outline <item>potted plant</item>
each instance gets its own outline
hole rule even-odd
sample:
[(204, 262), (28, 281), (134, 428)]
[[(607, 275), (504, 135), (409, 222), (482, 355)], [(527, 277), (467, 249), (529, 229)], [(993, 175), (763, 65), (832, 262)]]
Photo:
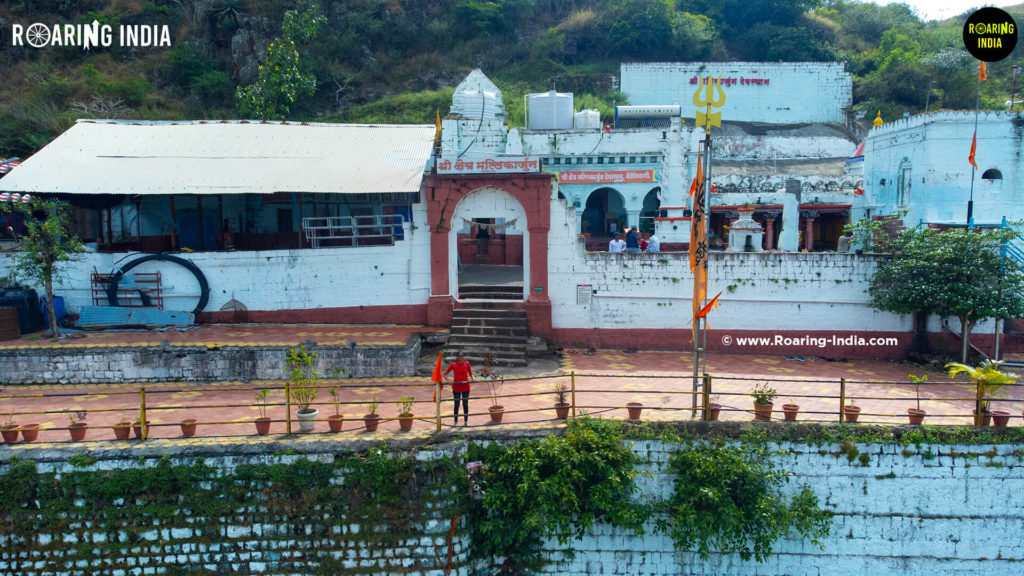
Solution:
[(398, 401), (400, 430), (407, 431), (411, 430), (414, 421), (412, 411), (412, 405), (414, 401), (414, 397), (412, 396), (401, 397)]
[(363, 418), (366, 431), (372, 432), (377, 430), (381, 417), (377, 414), (378, 406), (376, 395), (374, 395), (373, 399), (369, 406), (369, 411)]
[(289, 373), (289, 386), (288, 391), (291, 403), (297, 407), (296, 415), (299, 421), (300, 432), (308, 433), (314, 430), (318, 409), (311, 407), (318, 394), (319, 373), (313, 369), (315, 361), (318, 355), (314, 352), (306, 352), (303, 346), (286, 350), (286, 361)]
[(143, 430), (143, 425), (140, 418), (134, 421), (132, 425), (133, 433), (136, 439), (143, 439), (143, 433), (145, 432), (146, 439), (150, 437), (151, 429), (151, 421), (147, 419), (145, 422), (145, 430)]
[(754, 387), (752, 395), (754, 404), (755, 420), (762, 421), (770, 421), (774, 403), (774, 399), (777, 393), (774, 389), (769, 386), (768, 382), (764, 382)]
[(261, 415), (254, 420), (258, 435), (268, 435), (271, 425), (271, 419), (267, 415), (267, 403), (270, 393), (270, 389), (262, 389), (255, 392), (255, 401), (260, 414)]
[(565, 401), (567, 400), (568, 385), (562, 381), (557, 381), (553, 389), (556, 401), (554, 405), (557, 419), (567, 419), (571, 404)]
[(182, 433), (183, 437), (192, 437), (195, 435), (197, 427), (197, 419), (191, 418), (193, 419), (186, 419), (180, 422), (180, 426)]
[(784, 420), (789, 421), (795, 421), (799, 412), (800, 406), (796, 404), (794, 400), (790, 398), (788, 403), (783, 404)]
[(909, 373), (908, 376), (915, 388), (916, 402), (916, 408), (908, 408), (907, 410), (909, 422), (912, 425), (918, 425), (922, 424), (924, 419), (927, 414), (926, 411), (922, 410), (920, 404), (920, 387), (922, 383), (926, 383), (928, 379), (927, 374), (919, 377)]
[(327, 417), (330, 431), (335, 432), (340, 432), (342, 429), (344, 416), (340, 414), (340, 402), (339, 397), (340, 395), (338, 389), (334, 388), (328, 390), (333, 399), (335, 414)]
[(975, 425), (988, 425), (988, 421), (991, 414), (989, 410), (990, 402), (996, 392), (1006, 384), (1014, 384), (1017, 379), (998, 370), (1004, 361), (984, 360), (978, 367), (971, 367), (960, 363), (952, 362), (945, 365), (951, 379), (962, 373), (967, 374), (981, 389), (981, 405), (982, 415), (978, 415), (975, 409)]
[(629, 420), (640, 420), (641, 414), (643, 408), (643, 404), (639, 402), (631, 402), (626, 405)]
[(17, 441), (19, 430), (18, 424), (13, 420), (13, 413), (10, 413), (7, 420), (0, 426), (0, 433), (6, 443), (13, 443)]
[(717, 396), (713, 396), (709, 399), (707, 421), (717, 421), (719, 417), (722, 407)]
[(36, 423), (28, 423), (20, 426), (20, 431), (25, 442), (31, 442), (37, 440), (40, 429), (40, 424)]
[(491, 423), (501, 423), (503, 418), (504, 410), (504, 406), (498, 403), (501, 390), (503, 386), (503, 378), (492, 369), (493, 357), (492, 353), (483, 353), (482, 358), (483, 367), (481, 374), (488, 384), (491, 393), (490, 396), (491, 405), (488, 409), (490, 417)]
[(119, 440), (127, 440), (130, 434), (132, 426), (131, 421), (125, 412), (122, 411), (121, 416), (118, 422), (114, 424), (113, 429), (115, 438)]
[(852, 423), (857, 423), (861, 409), (859, 406), (858, 407), (852, 399), (848, 404), (844, 405), (843, 409), (844, 417), (845, 422)]
[(76, 411), (68, 414), (69, 422), (69, 431), (72, 441), (81, 441), (85, 440), (88, 424), (85, 419), (87, 416), (87, 411), (81, 410), (83, 411)]

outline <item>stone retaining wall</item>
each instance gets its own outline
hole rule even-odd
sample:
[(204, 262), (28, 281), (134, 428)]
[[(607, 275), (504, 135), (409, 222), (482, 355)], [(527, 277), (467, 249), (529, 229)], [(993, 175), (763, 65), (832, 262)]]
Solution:
[[(571, 576), (597, 574), (665, 575), (904, 574), (986, 575), (1019, 573), (1024, 557), (1024, 543), (1019, 534), (1024, 512), (1017, 502), (1024, 479), (1024, 445), (968, 445), (824, 444), (782, 443), (775, 458), (779, 467), (792, 474), (785, 490), (795, 492), (807, 483), (835, 518), (821, 550), (799, 538), (780, 539), (767, 563), (741, 560), (737, 555), (712, 554), (708, 561), (676, 548), (651, 522), (645, 536), (599, 524), (572, 544), (578, 555), (569, 561), (555, 541), (545, 544), (552, 563), (539, 573)], [(485, 563), (470, 559), (467, 520), (458, 520), (453, 538), (448, 529), (457, 512), (451, 486), (431, 467), (452, 457), (447, 474), (462, 474), (465, 436), (439, 434), (390, 440), (388, 446), (415, 458), (414, 491), (402, 496), (418, 500), (417, 512), (402, 529), (374, 519), (369, 525), (347, 516), (347, 508), (333, 516), (323, 511), (324, 503), (303, 501), (301, 490), (295, 493), (294, 515), (276, 518), (259, 505), (209, 519), (194, 512), (157, 519), (140, 517), (135, 529), (102, 529), (83, 495), (80, 514), (60, 533), (23, 533), (0, 521), (0, 576), (31, 576), (100, 573), (121, 575), (246, 573), (253, 574), (400, 574), (441, 576), (451, 545), (451, 575), (491, 574)], [(383, 449), (369, 439), (338, 442), (324, 434), (293, 439), (151, 441), (143, 445), (120, 442), (0, 447), (0, 474), (11, 471), (12, 456), (37, 461), (39, 471), (69, 475), (82, 470), (106, 471), (155, 466), (162, 455), (176, 464), (195, 465), (198, 461), (228, 475), (247, 465), (330, 462), (354, 452)], [(637, 477), (642, 501), (659, 501), (671, 495), (674, 477), (666, 472), (669, 456), (679, 445), (660, 441), (635, 441), (632, 449), (645, 460)], [(506, 439), (550, 432), (505, 428), (469, 432), (470, 440), (484, 442), (504, 433)], [(261, 481), (248, 480), (247, 489), (256, 494), (276, 494), (271, 473)], [(331, 484), (343, 484), (352, 470), (341, 466), (330, 477)], [(401, 529), (389, 546), (373, 535)], [(39, 517), (46, 517), (49, 502), (39, 501)], [(170, 478), (163, 496), (176, 488)]]
[[(272, 380), (287, 378), (285, 370), (285, 346), (184, 346), (163, 344), (155, 346), (10, 349), (0, 351), (0, 381), (14, 384), (95, 383), (116, 382), (120, 383), (177, 381), (192, 382)], [(421, 346), (418, 336), (404, 346), (360, 346), (354, 347), (306, 346), (306, 350), (320, 355), (315, 365), (321, 375), (329, 376), (337, 369), (346, 370), (345, 374), (352, 377), (396, 377), (413, 375)]]

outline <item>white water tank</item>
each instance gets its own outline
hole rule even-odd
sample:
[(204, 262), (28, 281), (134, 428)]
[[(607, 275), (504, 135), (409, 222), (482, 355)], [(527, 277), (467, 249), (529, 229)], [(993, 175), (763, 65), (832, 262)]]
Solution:
[(546, 93), (534, 93), (528, 95), (528, 129), (535, 130), (567, 130), (572, 128), (573, 122), (573, 93), (558, 93), (553, 90)]
[(453, 96), (453, 103), (451, 108), (452, 114), (460, 116), (465, 119), (476, 120), (484, 119), (489, 120), (495, 119), (499, 113), (503, 113), (502, 106), (499, 96), (495, 93), (483, 90), (466, 90), (456, 92)]
[(598, 110), (592, 109), (583, 110), (574, 114), (573, 123), (574, 130), (600, 130), (602, 127), (600, 113)]

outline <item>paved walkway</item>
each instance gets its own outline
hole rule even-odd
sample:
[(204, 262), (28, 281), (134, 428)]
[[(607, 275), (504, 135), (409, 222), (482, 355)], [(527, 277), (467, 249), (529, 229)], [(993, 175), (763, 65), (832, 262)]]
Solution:
[[(766, 382), (778, 391), (775, 410), (791, 400), (802, 406), (800, 420), (837, 421), (839, 378), (847, 378), (846, 394), (862, 408), (861, 422), (906, 424), (906, 409), (916, 405), (914, 388), (906, 383), (908, 373), (928, 376), (929, 383), (921, 387), (921, 407), (928, 411), (927, 424), (969, 424), (975, 389), (966, 383), (950, 383), (944, 372), (901, 363), (869, 361), (832, 362), (817, 358), (789, 359), (769, 356), (713, 355), (708, 362), (714, 396), (723, 405), (722, 420), (751, 420), (752, 401), (748, 395), (756, 384)], [(570, 372), (575, 372), (576, 410), (604, 417), (626, 418), (626, 402), (641, 402), (645, 407), (642, 419), (674, 420), (691, 418), (692, 356), (682, 352), (567, 351), (558, 361), (542, 360), (525, 369), (509, 370), (499, 393), (506, 410), (503, 421), (522, 425), (552, 423), (555, 384), (571, 385)], [(153, 425), (152, 438), (179, 438), (181, 433), (177, 423), (186, 418), (199, 419), (198, 435), (225, 439), (247, 437), (256, 433), (252, 421), (260, 412), (254, 404), (254, 389), (271, 388), (268, 415), (276, 420), (270, 432), (281, 435), (286, 430), (283, 381), (245, 383), (233, 382), (202, 384), (169, 383), (145, 385), (147, 416)], [(43, 426), (39, 442), (67, 442), (68, 412), (88, 410), (89, 440), (113, 439), (111, 427), (122, 415), (134, 421), (140, 409), (140, 385), (97, 384), (64, 386), (5, 386), (0, 394), (0, 422), (12, 411), (19, 423), (37, 422)], [(385, 418), (377, 434), (398, 434), (397, 399), (412, 395), (417, 420), (413, 433), (425, 434), (434, 429), (433, 389), (428, 377), (325, 380), (317, 402), (322, 420), (337, 409), (345, 418), (343, 434), (366, 436), (361, 419), (374, 399), (379, 403), (378, 413)], [(183, 334), (221, 345), (225, 342), (258, 345), (249, 332), (271, 330), (290, 346), (307, 339), (349, 338), (360, 343), (402, 341), (424, 327), (302, 326), (211, 326)], [(488, 427), (489, 385), (478, 380), (472, 391), (470, 427)], [(89, 334), (85, 340), (98, 345), (150, 345), (159, 335), (144, 333)], [(1011, 412), (1010, 426), (1020, 426), (1024, 400), (1024, 387), (1007, 387), (992, 408)], [(446, 386), (442, 407), (445, 427), (451, 426), (451, 394)], [(428, 373), (435, 356), (421, 359), (421, 373)], [(327, 422), (317, 422), (316, 433), (327, 432)], [(337, 405), (328, 391), (333, 387), (337, 393)]]

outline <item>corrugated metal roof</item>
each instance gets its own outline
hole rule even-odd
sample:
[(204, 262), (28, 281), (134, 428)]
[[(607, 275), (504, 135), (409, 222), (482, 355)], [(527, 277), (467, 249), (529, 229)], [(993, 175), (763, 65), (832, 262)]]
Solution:
[(100, 194), (212, 194), (296, 192), (307, 193), (405, 193), (419, 191), (435, 131), (434, 125), (348, 125), (338, 124), (230, 121), (145, 122), (133, 121), (81, 120), (0, 181), (0, 191)]

